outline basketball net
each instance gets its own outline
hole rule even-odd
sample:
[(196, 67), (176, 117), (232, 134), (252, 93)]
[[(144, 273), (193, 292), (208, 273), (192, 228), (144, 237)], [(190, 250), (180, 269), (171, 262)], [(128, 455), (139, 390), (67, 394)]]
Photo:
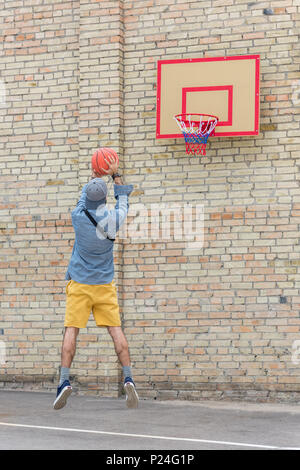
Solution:
[(206, 156), (206, 144), (209, 136), (213, 135), (216, 126), (218, 122), (218, 118), (215, 116), (203, 114), (180, 114), (173, 117), (176, 121), (184, 136), (186, 145), (186, 153), (188, 154), (201, 155)]

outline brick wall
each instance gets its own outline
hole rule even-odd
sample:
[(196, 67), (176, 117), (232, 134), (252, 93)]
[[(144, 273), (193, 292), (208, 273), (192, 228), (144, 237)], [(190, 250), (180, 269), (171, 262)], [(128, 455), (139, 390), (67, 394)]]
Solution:
[[(295, 0), (250, 3), (244, 0), (178, 1), (172, 0), (96, 1), (50, 1), (44, 6), (33, 0), (6, 2), (0, 14), (1, 82), (0, 94), (1, 206), (1, 311), (0, 340), (6, 349), (6, 363), (1, 365), (0, 386), (54, 390), (58, 378), (65, 300), (65, 272), (72, 248), (73, 236), (70, 214), (82, 186), (88, 179), (91, 152), (99, 146), (112, 146), (118, 151), (126, 181), (135, 185), (127, 227), (131, 224), (138, 203), (149, 209), (153, 203), (202, 205), (204, 209), (204, 247), (195, 251), (172, 233), (170, 239), (124, 237), (115, 245), (116, 271), (124, 329), (129, 342), (135, 377), (141, 397), (157, 398), (283, 400), (298, 401), (300, 389), (299, 359), (293, 348), (299, 337), (299, 236), (300, 204), (299, 181), (299, 3)], [(261, 133), (253, 138), (212, 138), (206, 158), (186, 157), (182, 139), (155, 140), (156, 99), (156, 64), (159, 59), (229, 56), (239, 54), (261, 54)], [(79, 392), (118, 397), (120, 373), (112, 343), (105, 330), (95, 328), (92, 319), (81, 333), (72, 373)], [(264, 14), (264, 8), (272, 8), (273, 15)]]

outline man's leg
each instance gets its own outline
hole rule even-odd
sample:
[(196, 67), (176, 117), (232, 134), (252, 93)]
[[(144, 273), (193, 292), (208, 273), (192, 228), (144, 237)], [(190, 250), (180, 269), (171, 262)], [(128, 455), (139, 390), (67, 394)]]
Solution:
[(64, 368), (70, 368), (76, 351), (76, 342), (79, 331), (79, 328), (73, 327), (66, 327), (65, 330), (62, 347), (61, 358), (61, 367)]
[(70, 395), (72, 391), (71, 385), (69, 381), (69, 373), (72, 362), (75, 355), (76, 349), (76, 342), (79, 330), (79, 328), (73, 327), (66, 327), (63, 339), (62, 349), (61, 356), (61, 367), (60, 380), (59, 385), (57, 391), (57, 395), (55, 400), (53, 406), (56, 410), (63, 408), (66, 404), (67, 399)]
[(121, 364), (123, 368), (124, 382), (124, 387), (126, 395), (126, 403), (129, 408), (137, 408), (138, 404), (138, 397), (133, 380), (132, 381), (131, 366), (130, 357), (128, 345), (126, 338), (123, 332), (121, 327), (107, 327), (108, 331), (111, 336), (113, 340), (116, 353)]
[(123, 332), (121, 327), (115, 326), (116, 327), (110, 326), (112, 327), (107, 327), (108, 331), (111, 336), (113, 340), (116, 353), (122, 366), (129, 366), (130, 368), (130, 358), (128, 344), (125, 336)]

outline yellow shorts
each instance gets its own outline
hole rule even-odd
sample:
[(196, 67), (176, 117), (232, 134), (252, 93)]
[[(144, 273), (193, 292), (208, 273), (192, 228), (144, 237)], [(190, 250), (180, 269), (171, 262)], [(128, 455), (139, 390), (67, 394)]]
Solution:
[(92, 311), (97, 326), (121, 326), (116, 286), (114, 281), (108, 284), (98, 285), (90, 285), (78, 283), (71, 279), (66, 286), (66, 292), (67, 296), (66, 300), (65, 327), (71, 326), (79, 328), (85, 328), (87, 324), (91, 311)]

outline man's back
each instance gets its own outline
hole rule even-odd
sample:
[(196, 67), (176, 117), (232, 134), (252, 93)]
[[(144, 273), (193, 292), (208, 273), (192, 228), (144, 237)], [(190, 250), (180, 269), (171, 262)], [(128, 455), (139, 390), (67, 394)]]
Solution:
[[(104, 200), (99, 205), (99, 201), (89, 201), (87, 197), (87, 185), (85, 185), (82, 191), (81, 197), (76, 207), (72, 212), (72, 221), (75, 232), (75, 240), (71, 258), (66, 276), (67, 280), (73, 279), (77, 282), (90, 285), (101, 284), (107, 284), (111, 282), (114, 276), (113, 249), (113, 242), (109, 238), (114, 239), (118, 231), (125, 220), (128, 210), (128, 197), (132, 190), (132, 186), (120, 185), (114, 185), (114, 191), (117, 204), (113, 210), (108, 210)], [(101, 231), (97, 230), (84, 211), (88, 207), (91, 215), (102, 229)], [(107, 233), (109, 239), (103, 235), (103, 231)]]

